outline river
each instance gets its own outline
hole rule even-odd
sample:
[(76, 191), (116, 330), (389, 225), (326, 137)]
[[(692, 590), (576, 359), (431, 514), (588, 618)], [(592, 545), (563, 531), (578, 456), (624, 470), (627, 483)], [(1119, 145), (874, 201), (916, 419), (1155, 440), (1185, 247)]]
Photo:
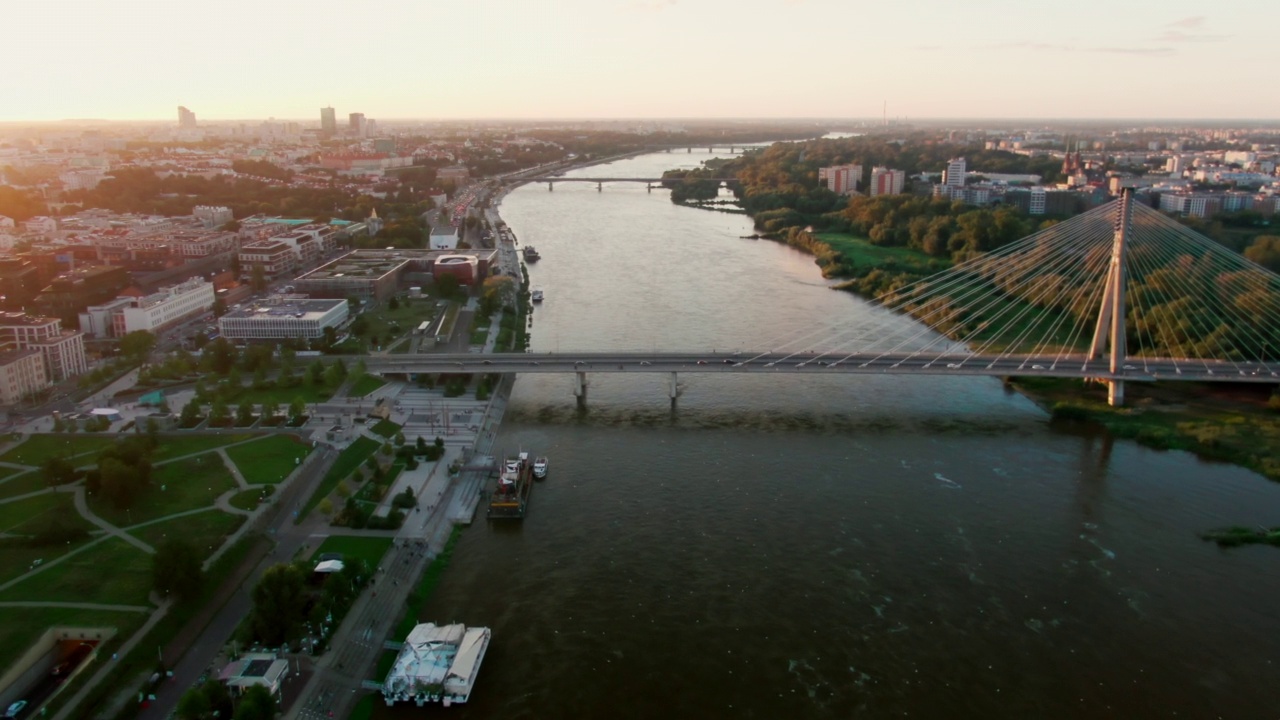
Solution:
[[(765, 377), (687, 374), (674, 411), (662, 375), (593, 375), (585, 412), (576, 411), (568, 376), (520, 376), (497, 446), (549, 454), (551, 476), (534, 488), (529, 515), (519, 526), (488, 525), (482, 518), (465, 533), (422, 619), (491, 626), (494, 639), (469, 705), (425, 714), (473, 718), (707, 718), (1273, 716), (1280, 643), (1280, 552), (1264, 546), (1222, 551), (1196, 534), (1228, 524), (1275, 524), (1280, 516), (1280, 486), (1250, 472), (1083, 431), (1050, 427), (1046, 413), (993, 379), (902, 376)], [(809, 257), (777, 243), (741, 239), (752, 231), (745, 216), (679, 207), (640, 184), (525, 186), (505, 197), (500, 210), (523, 244), (535, 244), (543, 258), (529, 273), (548, 299), (534, 312), (533, 351), (627, 349), (772, 350), (814, 326), (857, 327), (870, 312), (858, 297), (830, 289)], [(576, 173), (643, 177), (701, 162), (707, 153), (655, 153)], [(421, 717), (424, 711), (401, 706), (378, 717)], [(821, 345), (825, 331), (790, 346)]]

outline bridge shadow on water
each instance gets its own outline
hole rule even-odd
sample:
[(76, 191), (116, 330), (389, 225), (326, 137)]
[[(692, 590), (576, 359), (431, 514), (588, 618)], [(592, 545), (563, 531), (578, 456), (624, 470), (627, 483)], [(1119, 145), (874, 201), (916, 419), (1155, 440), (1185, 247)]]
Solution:
[(745, 409), (686, 408), (681, 406), (644, 408), (592, 405), (584, 407), (565, 404), (515, 407), (509, 408), (504, 422), (600, 428), (676, 428), (692, 430), (730, 430), (776, 433), (795, 432), (833, 434), (902, 433), (1026, 436), (1035, 431), (1025, 423), (1006, 417), (985, 416), (980, 413), (952, 416), (912, 414), (805, 412)]

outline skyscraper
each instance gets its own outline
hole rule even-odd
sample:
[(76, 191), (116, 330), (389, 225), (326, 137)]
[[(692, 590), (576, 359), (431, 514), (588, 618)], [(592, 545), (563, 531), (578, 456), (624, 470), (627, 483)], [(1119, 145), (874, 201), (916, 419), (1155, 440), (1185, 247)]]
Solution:
[(336, 122), (336, 113), (334, 107), (325, 107), (320, 109), (321, 125), (322, 133), (326, 135), (333, 135), (337, 133)]
[(180, 129), (194, 129), (197, 125), (196, 116), (194, 112), (183, 106), (178, 106), (178, 120)]
[(963, 188), (965, 184), (966, 166), (966, 162), (965, 158), (961, 157), (950, 160), (944, 173), (943, 181), (945, 185), (951, 188)]
[(365, 115), (362, 113), (349, 113), (349, 126), (348, 130), (350, 134), (361, 139), (367, 135), (367, 127)]

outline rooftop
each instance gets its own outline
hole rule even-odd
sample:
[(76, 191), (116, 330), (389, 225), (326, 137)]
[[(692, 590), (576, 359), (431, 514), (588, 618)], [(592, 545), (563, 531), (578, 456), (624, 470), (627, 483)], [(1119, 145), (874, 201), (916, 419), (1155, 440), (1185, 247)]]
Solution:
[(335, 306), (348, 303), (346, 299), (305, 299), (288, 297), (286, 298), (271, 298), (265, 301), (257, 302), (225, 314), (222, 319), (245, 318), (283, 318), (287, 317), (315, 319), (333, 310)]

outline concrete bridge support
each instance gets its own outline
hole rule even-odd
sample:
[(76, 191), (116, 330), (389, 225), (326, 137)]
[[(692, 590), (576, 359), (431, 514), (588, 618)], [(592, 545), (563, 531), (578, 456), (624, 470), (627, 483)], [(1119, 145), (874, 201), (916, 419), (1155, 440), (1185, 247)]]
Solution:
[(588, 379), (586, 372), (575, 372), (573, 393), (576, 398), (579, 407), (585, 407), (587, 398)]
[(687, 149), (687, 153), (691, 154), (692, 152), (692, 148), (690, 147), (688, 148)]
[(1119, 407), (1124, 405), (1124, 380), (1107, 380), (1106, 383), (1108, 387), (1108, 404), (1113, 407)]
[(647, 192), (651, 193), (653, 188), (653, 187), (651, 183), (647, 183), (646, 186)]
[(597, 184), (597, 188), (598, 192), (601, 192), (603, 183), (601, 182)]
[(668, 383), (668, 392), (672, 410), (676, 408), (678, 399), (682, 393), (682, 388), (678, 381), (678, 373), (671, 372)]

